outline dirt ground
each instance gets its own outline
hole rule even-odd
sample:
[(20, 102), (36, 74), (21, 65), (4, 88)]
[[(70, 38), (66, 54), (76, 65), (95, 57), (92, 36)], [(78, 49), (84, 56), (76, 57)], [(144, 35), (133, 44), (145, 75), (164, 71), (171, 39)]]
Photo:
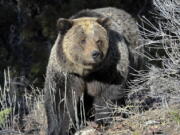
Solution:
[[(76, 132), (75, 135), (180, 135), (180, 104), (175, 105), (164, 108), (151, 110), (141, 113), (136, 113), (128, 118), (116, 117), (109, 126), (100, 126), (93, 122), (88, 122), (88, 126), (83, 129)], [(12, 132), (10, 129), (2, 132), (0, 134), (5, 135), (45, 135), (47, 127), (46, 120), (45, 112), (42, 104), (36, 108), (34, 112), (33, 112), (25, 118), (26, 123), (25, 128), (23, 133), (19, 132)]]
[(99, 127), (94, 123), (88, 124), (90, 125), (86, 128), (76, 133), (76, 135), (180, 135), (180, 103), (179, 105), (175, 105), (167, 108), (151, 110), (141, 113), (136, 114), (128, 118), (124, 119), (120, 119), (119, 121), (115, 122), (114, 122), (108, 127)]

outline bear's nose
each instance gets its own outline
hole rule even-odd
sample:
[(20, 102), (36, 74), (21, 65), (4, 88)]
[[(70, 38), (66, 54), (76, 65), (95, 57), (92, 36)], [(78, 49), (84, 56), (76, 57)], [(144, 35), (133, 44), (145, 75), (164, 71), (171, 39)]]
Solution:
[(95, 59), (96, 60), (101, 58), (102, 57), (102, 53), (100, 51), (96, 50), (94, 50), (93, 52), (92, 50), (92, 55), (93, 59)]

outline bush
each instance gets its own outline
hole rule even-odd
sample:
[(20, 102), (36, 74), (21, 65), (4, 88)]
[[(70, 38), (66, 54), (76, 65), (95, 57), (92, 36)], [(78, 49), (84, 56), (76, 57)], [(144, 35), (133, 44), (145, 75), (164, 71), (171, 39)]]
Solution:
[(132, 101), (141, 106), (148, 106), (148, 108), (154, 106), (153, 102), (154, 103), (159, 106), (168, 106), (168, 104), (180, 103), (180, 45), (180, 9), (180, 5), (178, 4), (178, 0), (153, 0), (154, 8), (154, 14), (153, 12), (155, 22), (157, 26), (155, 25), (145, 18), (143, 20), (145, 24), (152, 28), (150, 30), (143, 28), (142, 29), (141, 33), (144, 38), (141, 43), (147, 50), (152, 50), (156, 52), (154, 56), (146, 52), (146, 58), (150, 61), (156, 61), (160, 62), (160, 66), (154, 66), (151, 64), (148, 65), (149, 71), (147, 72), (143, 71), (139, 71), (138, 74), (139, 77), (130, 83), (132, 84), (131, 89), (132, 93), (130, 93), (129, 97), (131, 103)]

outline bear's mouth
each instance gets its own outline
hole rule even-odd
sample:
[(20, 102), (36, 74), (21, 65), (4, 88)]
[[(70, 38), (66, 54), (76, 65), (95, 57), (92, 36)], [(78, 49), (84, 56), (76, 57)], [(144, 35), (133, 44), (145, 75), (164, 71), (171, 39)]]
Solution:
[(88, 66), (94, 66), (100, 64), (96, 62), (83, 62), (83, 65)]
[(93, 58), (87, 60), (83, 60), (83, 63), (81, 64), (88, 66), (94, 66), (98, 65), (103, 61), (103, 57), (100, 57), (95, 59)]
[(94, 60), (90, 61), (83, 61), (83, 65), (88, 66), (94, 66), (98, 65), (103, 61), (100, 59), (95, 61)]

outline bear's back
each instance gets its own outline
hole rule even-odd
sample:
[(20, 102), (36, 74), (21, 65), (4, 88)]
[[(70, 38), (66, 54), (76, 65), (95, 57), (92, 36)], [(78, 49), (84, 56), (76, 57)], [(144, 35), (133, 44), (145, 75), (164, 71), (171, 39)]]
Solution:
[(138, 26), (137, 26), (136, 22), (132, 16), (123, 10), (115, 8), (109, 7), (105, 8), (100, 8), (92, 10), (93, 11), (106, 17), (108, 17), (112, 19), (112, 20), (116, 23), (112, 24), (111, 29), (112, 29), (123, 35), (130, 44), (130, 48), (136, 48), (139, 44), (140, 35), (138, 30)]

